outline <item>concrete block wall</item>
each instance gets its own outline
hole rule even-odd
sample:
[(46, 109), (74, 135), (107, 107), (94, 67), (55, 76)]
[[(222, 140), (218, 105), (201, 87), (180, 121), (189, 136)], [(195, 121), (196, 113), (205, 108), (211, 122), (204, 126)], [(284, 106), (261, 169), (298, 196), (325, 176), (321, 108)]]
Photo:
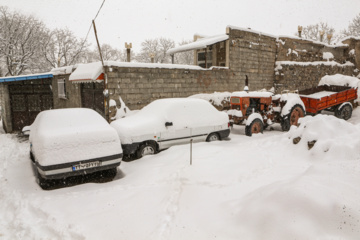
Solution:
[(250, 31), (234, 29), (229, 28), (227, 31), (229, 32), (229, 67), (234, 73), (236, 78), (241, 82), (241, 86), (240, 90), (243, 90), (245, 75), (248, 75), (249, 79), (249, 88), (253, 91), (265, 88), (269, 89), (273, 86), (274, 78), (274, 69), (276, 58), (276, 38), (271, 36)]
[(131, 110), (140, 109), (144, 106), (157, 99), (166, 98), (186, 97), (200, 93), (212, 93), (216, 91), (234, 91), (239, 90), (240, 82), (235, 79), (232, 70), (221, 68), (214, 68), (210, 70), (176, 69), (154, 68), (128, 68), (112, 66), (112, 72), (108, 72), (108, 86), (110, 98), (116, 101), (118, 108), (120, 105), (119, 97), (121, 97), (125, 103)]
[[(81, 107), (81, 87), (79, 83), (73, 83), (68, 81), (70, 74), (65, 74), (63, 75), (55, 75), (52, 81), (53, 102), (54, 109), (63, 108), (70, 108)], [(57, 81), (61, 78), (65, 78), (66, 82), (66, 99), (60, 98), (58, 96), (58, 85)]]

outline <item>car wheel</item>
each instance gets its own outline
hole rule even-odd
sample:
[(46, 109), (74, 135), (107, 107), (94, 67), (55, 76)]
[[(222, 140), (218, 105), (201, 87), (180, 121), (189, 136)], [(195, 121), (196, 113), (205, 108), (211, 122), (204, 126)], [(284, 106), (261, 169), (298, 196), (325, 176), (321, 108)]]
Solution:
[(148, 155), (152, 155), (156, 153), (156, 148), (154, 144), (152, 143), (146, 143), (142, 144), (139, 148), (136, 153), (137, 157), (138, 158), (142, 158), (144, 156)]
[(207, 142), (216, 141), (220, 140), (220, 138), (218, 134), (219, 133), (212, 133), (210, 134), (209, 134), (206, 140)]

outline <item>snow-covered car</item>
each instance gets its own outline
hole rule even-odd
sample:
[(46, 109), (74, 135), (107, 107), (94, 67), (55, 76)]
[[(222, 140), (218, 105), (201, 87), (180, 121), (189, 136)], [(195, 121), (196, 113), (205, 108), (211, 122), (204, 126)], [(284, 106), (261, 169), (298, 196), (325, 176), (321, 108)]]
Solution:
[(84, 108), (70, 108), (66, 109), (47, 110), (39, 113), (34, 122), (30, 127), (30, 156), (36, 168), (39, 184), (42, 188), (46, 188), (51, 179), (62, 179), (70, 176), (83, 175), (100, 171), (111, 171), (116, 173), (116, 169), (120, 165), (122, 158), (122, 154), (121, 143), (116, 131), (111, 127), (103, 117), (93, 110)]
[(170, 147), (174, 145), (189, 143), (191, 138), (195, 142), (221, 140), (229, 136), (230, 132), (230, 125), (228, 117), (226, 113), (220, 112), (207, 101), (201, 99), (187, 98), (174, 98), (170, 99), (164, 99), (156, 100), (146, 106), (137, 113), (128, 117), (119, 119), (110, 123), (118, 132), (122, 145), (124, 156), (140, 158), (146, 155), (157, 153), (159, 151)]

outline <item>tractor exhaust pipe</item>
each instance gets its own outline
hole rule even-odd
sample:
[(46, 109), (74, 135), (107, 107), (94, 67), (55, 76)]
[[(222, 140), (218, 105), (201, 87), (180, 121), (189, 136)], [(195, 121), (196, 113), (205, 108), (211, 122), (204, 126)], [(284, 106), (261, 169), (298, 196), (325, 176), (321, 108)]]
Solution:
[(246, 76), (245, 83), (244, 91), (248, 92), (249, 91), (248, 84), (248, 77), (249, 76), (245, 75)]

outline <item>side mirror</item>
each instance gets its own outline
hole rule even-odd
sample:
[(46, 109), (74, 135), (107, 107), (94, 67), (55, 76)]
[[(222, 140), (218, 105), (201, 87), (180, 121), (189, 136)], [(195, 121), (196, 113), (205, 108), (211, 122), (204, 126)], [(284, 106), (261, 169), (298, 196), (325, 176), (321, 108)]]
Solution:
[(165, 125), (166, 127), (171, 126), (173, 126), (173, 123), (171, 122), (166, 122)]

